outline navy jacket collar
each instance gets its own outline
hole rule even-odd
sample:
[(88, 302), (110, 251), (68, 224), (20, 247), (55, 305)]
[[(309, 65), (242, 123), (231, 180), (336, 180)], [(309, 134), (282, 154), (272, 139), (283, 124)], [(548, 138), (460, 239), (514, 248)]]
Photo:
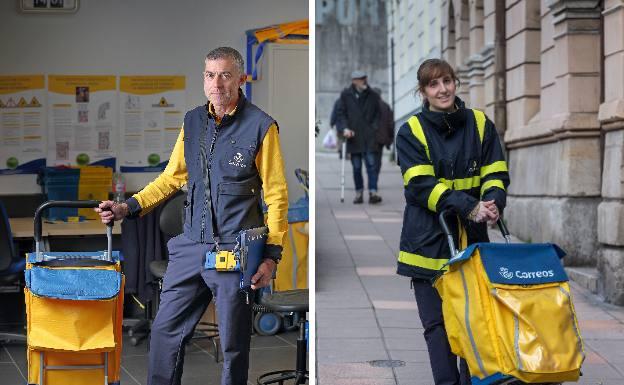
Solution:
[(466, 109), (465, 104), (457, 95), (455, 98), (455, 105), (458, 107), (456, 111), (449, 113), (445, 112), (431, 111), (428, 101), (425, 100), (421, 113), (425, 120), (426, 120), (441, 133), (446, 136), (450, 135), (465, 125), (466, 121)]
[[(246, 104), (246, 98), (241, 89), (239, 87), (238, 94), (239, 98), (238, 99), (237, 105), (235, 109), (234, 114), (230, 115), (228, 114), (224, 115), (221, 121), (221, 126), (227, 125), (233, 121), (241, 112), (244, 108)], [(207, 118), (212, 120), (214, 123), (214, 117), (209, 111), (209, 106), (208, 101), (205, 106), (205, 113), (201, 115), (202, 123), (205, 123)]]

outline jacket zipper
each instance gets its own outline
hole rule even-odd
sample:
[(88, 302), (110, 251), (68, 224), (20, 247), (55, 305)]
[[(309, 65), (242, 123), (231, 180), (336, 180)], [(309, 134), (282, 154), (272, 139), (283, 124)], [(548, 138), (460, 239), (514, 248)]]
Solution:
[[(214, 133), (212, 137), (207, 161), (208, 171), (210, 173), (212, 161), (212, 158), (216, 141), (219, 133), (219, 126), (215, 125)], [(205, 220), (208, 202), (208, 194), (203, 194), (205, 195), (204, 204), (202, 212), (200, 241), (203, 243), (205, 234)], [(212, 229), (213, 235), (213, 242), (215, 237), (215, 228)], [(208, 193), (212, 194), (212, 191), (208, 191)], [(206, 125), (206, 132), (208, 128)], [(212, 211), (210, 215), (213, 215)], [(211, 190), (212, 185), (209, 189)], [(213, 209), (213, 211), (217, 211)]]

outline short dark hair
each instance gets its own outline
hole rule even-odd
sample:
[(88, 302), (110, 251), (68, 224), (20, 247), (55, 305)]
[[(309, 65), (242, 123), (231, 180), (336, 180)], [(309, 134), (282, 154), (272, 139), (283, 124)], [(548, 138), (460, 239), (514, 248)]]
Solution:
[(227, 58), (233, 60), (239, 70), (241, 74), (245, 74), (244, 65), (244, 61), (242, 56), (236, 49), (229, 47), (220, 47), (215, 49), (214, 49), (207, 54), (205, 60), (215, 60)]
[(456, 82), (458, 87), (460, 83), (458, 79), (452, 66), (446, 61), (442, 59), (428, 59), (421, 63), (418, 69), (417, 74), (418, 87), (416, 91), (423, 92), (423, 89), (428, 85), (431, 80), (448, 75)]

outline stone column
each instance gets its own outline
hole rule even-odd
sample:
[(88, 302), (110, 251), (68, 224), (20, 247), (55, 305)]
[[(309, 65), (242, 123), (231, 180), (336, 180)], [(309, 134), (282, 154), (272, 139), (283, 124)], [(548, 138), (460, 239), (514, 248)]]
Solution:
[(456, 32), (455, 27), (455, 20), (453, 4), (452, 0), (444, 0), (441, 5), (442, 14), (441, 29), (441, 46), (442, 58), (454, 66), (455, 64), (455, 36)]
[(539, 111), (540, 85), (540, 50), (539, 39), (540, 33), (539, 0), (516, 0), (507, 2), (505, 36), (507, 40), (506, 45), (506, 59), (507, 73), (506, 77), (507, 119), (507, 130), (517, 130), (526, 125)]
[(484, 49), (483, 22), (484, 14), (483, 5), (474, 0), (470, 0), (469, 23), (469, 48), (470, 56), (467, 61), (469, 84), (468, 83), (470, 103), (468, 107), (483, 109), (486, 107), (484, 92), (484, 77), (485, 73), (484, 58), (481, 53)]
[(501, 138), (503, 138), (506, 127), (506, 101), (505, 70), (506, 66), (505, 59), (505, 39), (504, 35), (505, 25), (505, 0), (484, 0), (483, 5), (484, 47), (481, 53), (483, 58), (484, 78), (484, 94), (485, 112), (488, 116), (495, 124)]
[(602, 249), (598, 260), (600, 290), (608, 302), (624, 306), (624, 39), (624, 0), (607, 0), (603, 11), (604, 23), (604, 62), (605, 80), (604, 89), (605, 101), (600, 105), (599, 116), (604, 134), (604, 152), (602, 187), (601, 189), (603, 200), (598, 207), (598, 240), (601, 244)]
[[(550, 241), (557, 243), (569, 254), (564, 261), (568, 265), (596, 265), (597, 243), (597, 206), (600, 201), (601, 165), (600, 131), (597, 117), (600, 93), (600, 18), (599, 1), (546, 0), (541, 11), (545, 20), (552, 20), (552, 32), (554, 48), (550, 47), (548, 36), (542, 36), (542, 44), (536, 43), (538, 35), (527, 34), (525, 52), (529, 58), (536, 52), (536, 47), (542, 47), (541, 66), (546, 66), (541, 72), (546, 78), (539, 86), (540, 61), (528, 64), (523, 80), (542, 92), (541, 112), (539, 99), (515, 106), (508, 103), (508, 129), (505, 135), (505, 142), (510, 150), (509, 159), (512, 181), (508, 211), (510, 226), (521, 238), (535, 242)], [(514, 95), (514, 74), (509, 74), (508, 95)], [(508, 60), (513, 61), (514, 46), (508, 39)], [(517, 4), (523, 9), (534, 9), (528, 0)], [(536, 108), (531, 119), (522, 123), (527, 117), (529, 108)], [(518, 22), (518, 17), (508, 17), (507, 23)], [(508, 62), (508, 68), (513, 68), (513, 64)]]
[(455, 13), (454, 17), (455, 25), (455, 56), (456, 61), (454, 65), (455, 66), (456, 74), (460, 81), (461, 85), (456, 94), (469, 106), (473, 104), (470, 98), (470, 78), (469, 74), (470, 70), (468, 63), (470, 58), (470, 46), (469, 41), (470, 35), (468, 2), (465, 0), (457, 0), (453, 1)]

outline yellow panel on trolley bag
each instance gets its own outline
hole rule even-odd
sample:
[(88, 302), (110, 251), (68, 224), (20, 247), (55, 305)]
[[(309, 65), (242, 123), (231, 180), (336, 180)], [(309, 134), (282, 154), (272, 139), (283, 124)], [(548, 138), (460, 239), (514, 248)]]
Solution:
[(565, 253), (554, 244), (511, 244), (477, 243), (466, 248), (449, 261), (448, 270), (433, 283), (442, 299), (444, 321), (452, 351), (466, 360), (471, 373), (478, 381), (500, 374), (511, 376), (527, 383), (575, 381), (579, 378), (581, 365), (585, 356), (567, 277), (559, 260)]
[[(122, 341), (123, 296), (124, 278), (121, 271), (118, 252), (112, 252), (113, 260), (102, 265), (86, 266), (72, 266), (71, 253), (61, 253), (47, 252), (45, 257), (54, 260), (59, 254), (67, 260), (50, 266), (36, 261), (36, 253), (31, 253), (27, 256), (25, 297), (27, 316), (27, 335), (28, 383), (42, 385), (79, 385), (102, 382), (106, 376), (108, 384), (119, 384), (119, 378)], [(99, 368), (74, 370), (55, 369), (70, 366), (99, 366)], [(43, 357), (44, 371), (42, 376), (41, 356)], [(107, 374), (103, 370), (105, 363), (107, 367)], [(98, 253), (75, 253), (85, 255)]]

